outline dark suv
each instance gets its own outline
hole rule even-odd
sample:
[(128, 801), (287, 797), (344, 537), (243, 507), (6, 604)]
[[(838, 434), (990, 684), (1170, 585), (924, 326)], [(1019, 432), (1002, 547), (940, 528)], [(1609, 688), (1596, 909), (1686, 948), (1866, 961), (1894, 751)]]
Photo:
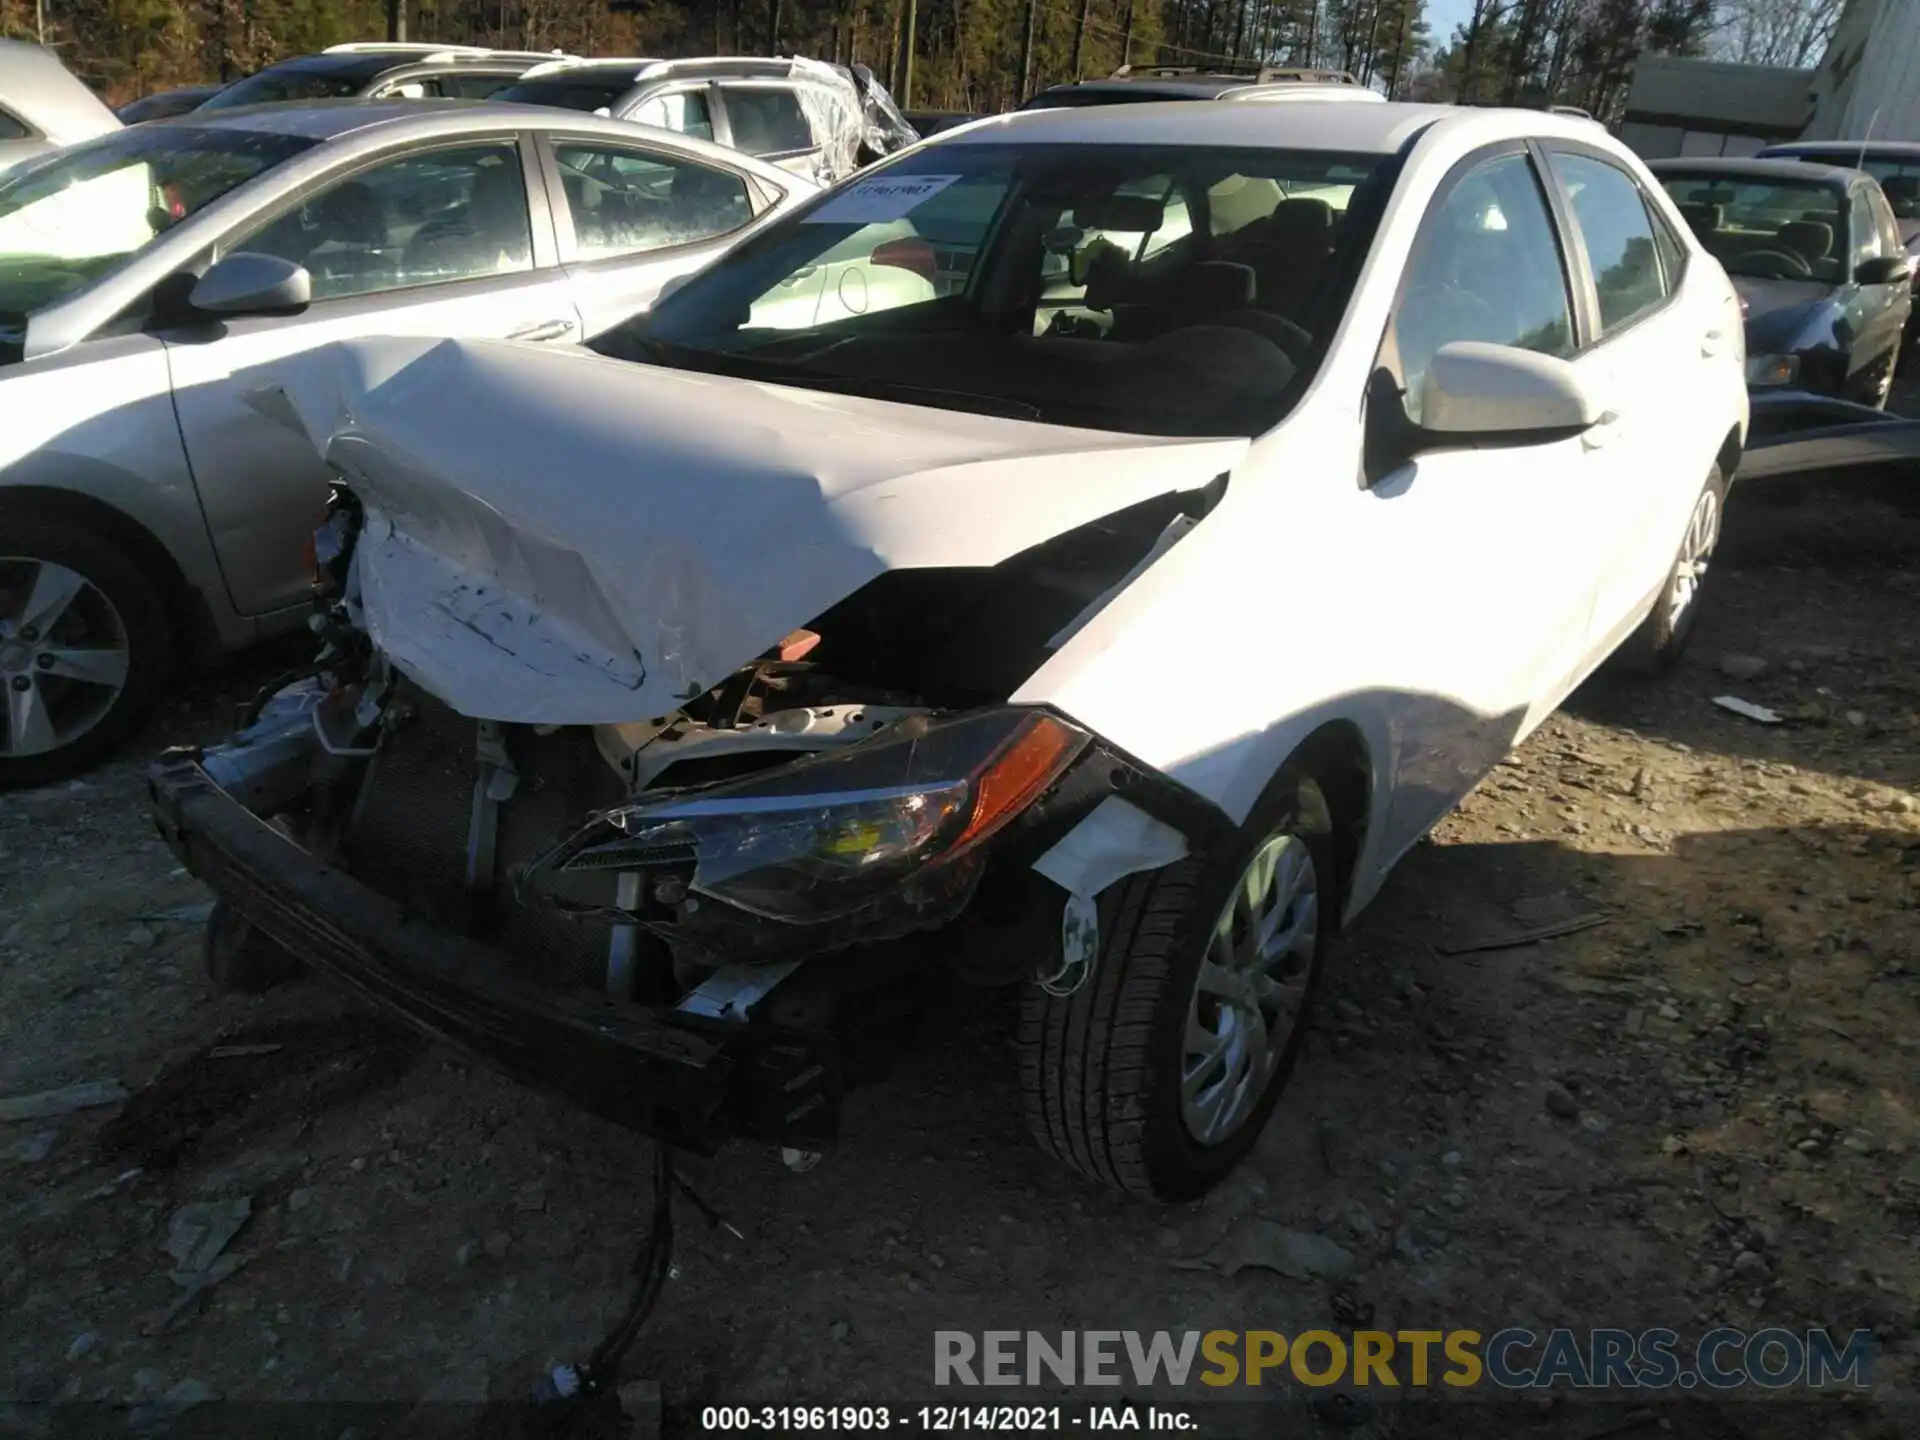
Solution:
[(515, 82), (529, 67), (563, 57), (560, 53), (493, 50), (470, 46), (396, 43), (355, 43), (332, 46), (325, 51), (276, 63), (226, 87), (198, 108), (210, 111), (254, 104), (353, 98), (422, 98), (485, 99)]

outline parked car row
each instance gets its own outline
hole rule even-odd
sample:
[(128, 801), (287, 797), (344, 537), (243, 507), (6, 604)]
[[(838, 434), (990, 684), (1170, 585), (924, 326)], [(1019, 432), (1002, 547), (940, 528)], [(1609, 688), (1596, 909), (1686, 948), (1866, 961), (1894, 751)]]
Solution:
[(826, 184), (920, 137), (865, 66), (845, 66), (804, 59), (595, 57), (426, 44), (352, 43), (280, 62), (225, 87), (190, 87), (129, 105), (121, 117), (126, 123), (263, 104), (350, 99), (466, 99), (547, 105), (665, 128), (739, 149)]

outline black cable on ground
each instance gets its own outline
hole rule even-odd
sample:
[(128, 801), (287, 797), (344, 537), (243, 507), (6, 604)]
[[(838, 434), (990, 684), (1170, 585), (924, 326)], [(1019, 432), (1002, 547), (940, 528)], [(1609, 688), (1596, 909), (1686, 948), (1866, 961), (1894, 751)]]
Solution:
[(673, 1171), (671, 1149), (664, 1143), (656, 1142), (653, 1215), (647, 1241), (633, 1265), (639, 1281), (625, 1311), (596, 1349), (580, 1373), (581, 1391), (591, 1392), (613, 1388), (617, 1383), (619, 1366), (657, 1302), (669, 1276), (672, 1254), (672, 1198), (675, 1188), (685, 1188)]

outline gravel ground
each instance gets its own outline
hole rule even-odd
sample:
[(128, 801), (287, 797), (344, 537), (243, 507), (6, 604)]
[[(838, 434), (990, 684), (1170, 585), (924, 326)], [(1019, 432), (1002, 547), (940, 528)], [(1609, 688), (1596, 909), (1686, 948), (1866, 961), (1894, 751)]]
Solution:
[[(1877, 1396), (1915, 1395), (1920, 1300), (1920, 508), (1898, 477), (1740, 492), (1693, 654), (1657, 685), (1590, 684), (1410, 857), (1346, 943), (1289, 1097), (1245, 1170), (1201, 1205), (1143, 1208), (1093, 1190), (1032, 1152), (1020, 1124), (1005, 1000), (982, 992), (930, 1019), (893, 1075), (849, 1102), (841, 1147), (805, 1174), (749, 1148), (686, 1169), (743, 1240), (679, 1208), (678, 1273), (626, 1369), (661, 1383), (669, 1428), (690, 1428), (701, 1404), (925, 1398), (935, 1328), (1317, 1328), (1372, 1310), (1380, 1328), (1781, 1325), (1875, 1330)], [(250, 1431), (283, 1434), (335, 1401), (391, 1405), (311, 1433), (430, 1429), (489, 1399), (516, 1398), (553, 1361), (584, 1356), (622, 1304), (647, 1205), (647, 1146), (429, 1047), (397, 1041), (317, 982), (250, 998), (213, 995), (199, 973), (199, 890), (153, 837), (132, 760), (69, 786), (0, 800), (0, 1095), (116, 1079), (137, 1093), (130, 1123), (115, 1106), (0, 1126), (0, 1398), (0, 1432), (84, 1414), (86, 1431), (148, 1424), (156, 1397), (310, 1402)], [(1250, 1216), (1325, 1235), (1356, 1259), (1341, 1291), (1255, 1269), (1230, 1277), (1178, 1267)], [(1913, 1435), (1916, 1410), (1839, 1404), (1727, 1406), (1679, 1434)], [(1460, 1422), (1379, 1402), (1332, 1414), (1291, 1393), (1270, 1395), (1253, 1423), (1260, 1433), (1454, 1433)], [(177, 1211), (244, 1221), (225, 1250), (239, 1265), (185, 1307), (166, 1244)], [(183, 690), (147, 744), (219, 736), (236, 701), (276, 666), (270, 656)], [(1458, 1434), (1646, 1434), (1671, 1417), (1516, 1403)], [(1473, 939), (1573, 915), (1598, 923), (1530, 946), (1452, 954)], [(1723, 693), (1782, 709), (1792, 722), (1761, 726), (1713, 706)]]

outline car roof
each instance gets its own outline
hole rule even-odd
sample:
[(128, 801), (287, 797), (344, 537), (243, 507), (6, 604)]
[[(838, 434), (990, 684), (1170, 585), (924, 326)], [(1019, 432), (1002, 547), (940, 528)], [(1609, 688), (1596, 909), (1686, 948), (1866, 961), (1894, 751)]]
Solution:
[(611, 140), (662, 145), (748, 172), (783, 189), (808, 188), (814, 183), (742, 152), (683, 134), (549, 106), (468, 99), (396, 99), (371, 101), (346, 97), (342, 99), (258, 104), (214, 111), (195, 111), (145, 123), (142, 132), (235, 133), (275, 134), (328, 143), (364, 136), (400, 141), (512, 129), (562, 131), (571, 136), (602, 136)]
[(392, 52), (362, 52), (328, 53), (323, 52), (292, 57), (261, 68), (263, 72), (322, 74), (371, 79), (388, 71), (419, 62), (427, 57), (416, 54), (399, 54)]
[(1044, 95), (1067, 93), (1134, 95), (1142, 93), (1163, 94), (1173, 97), (1196, 96), (1214, 96), (1229, 90), (1247, 87), (1255, 83), (1251, 76), (1232, 77), (1213, 75), (1118, 78), (1069, 83), (1049, 87), (1040, 93)]
[(1902, 141), (1873, 141), (1827, 140), (1783, 142), (1766, 147), (1762, 154), (1769, 156), (1784, 156), (1791, 153), (1800, 153), (1839, 156), (1888, 157), (1920, 158), (1920, 142)]
[(13, 112), (56, 144), (71, 143), (120, 129), (121, 123), (111, 110), (51, 52), (31, 42), (0, 38), (0, 88)]
[(1174, 102), (1036, 109), (990, 117), (933, 138), (928, 144), (1106, 144), (1294, 148), (1380, 154), (1394, 154), (1424, 130), (1438, 124), (1471, 124), (1517, 134), (1589, 134), (1592, 127), (1533, 112), (1391, 102), (1360, 104), (1305, 99), (1282, 105), (1217, 105)]
[(1843, 186), (1860, 177), (1861, 172), (1849, 168), (1782, 158), (1768, 159), (1746, 158), (1671, 158), (1649, 162), (1649, 169), (1656, 175), (1685, 174), (1720, 175), (1732, 178), (1742, 177)]

